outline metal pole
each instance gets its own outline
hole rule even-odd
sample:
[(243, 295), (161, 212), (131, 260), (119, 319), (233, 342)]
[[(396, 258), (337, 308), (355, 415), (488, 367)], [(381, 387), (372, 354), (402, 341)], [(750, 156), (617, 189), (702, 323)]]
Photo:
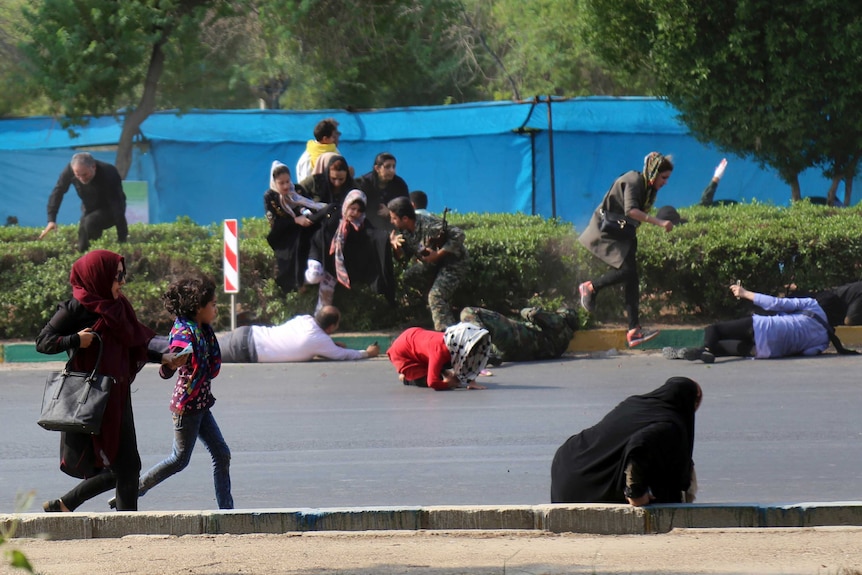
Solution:
[(536, 131), (534, 130), (530, 132), (531, 154), (531, 215), (536, 215), (536, 201), (537, 197), (536, 180)]
[(552, 217), (556, 219), (556, 205), (555, 182), (554, 140), (553, 137), (552, 112), (552, 100), (551, 96), (547, 96), (548, 112), (548, 125), (549, 147), (549, 154), (551, 193), (552, 213)]

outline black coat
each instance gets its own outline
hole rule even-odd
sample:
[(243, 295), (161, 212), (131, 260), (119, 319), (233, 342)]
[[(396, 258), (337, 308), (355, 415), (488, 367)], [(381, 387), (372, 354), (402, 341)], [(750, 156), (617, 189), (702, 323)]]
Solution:
[(688, 378), (676, 377), (668, 380), (663, 386), (648, 394), (632, 396), (620, 403), (597, 424), (569, 438), (556, 452), (551, 469), (551, 503), (627, 503), (623, 491), (626, 485), (625, 468), (630, 461), (635, 462), (645, 476), (647, 486), (656, 498), (655, 503), (681, 502), (681, 494), (690, 487), (694, 436), (694, 414), (697, 404), (698, 385)]
[[(266, 216), (270, 224), (270, 231), (266, 238), (276, 257), (277, 271), (275, 282), (286, 293), (296, 290), (304, 284), (304, 274), (307, 264), (312, 237), (318, 228), (319, 223), (307, 228), (296, 223), (293, 216), (299, 214), (288, 214), (281, 204), (278, 192), (268, 189), (264, 194), (264, 208)], [(304, 195), (303, 190), (297, 185), (297, 191)]]
[(409, 197), (409, 190), (407, 184), (400, 176), (396, 175), (386, 186), (380, 187), (377, 173), (373, 170), (360, 177), (357, 181), (359, 188), (367, 195), (367, 216), (378, 229), (387, 231), (393, 229), (387, 216), (381, 216), (377, 213), (380, 205), (388, 205), (389, 201), (397, 197)]
[[(395, 305), (395, 284), (392, 251), (388, 232), (376, 229), (367, 217), (362, 227), (358, 231), (350, 227), (346, 236), (343, 249), (345, 265), (352, 286), (367, 284), (376, 293), (384, 296), (389, 303)], [(322, 262), (324, 269), (332, 275), (336, 276), (334, 256), (329, 253), (335, 233), (324, 225), (313, 235), (309, 258)]]

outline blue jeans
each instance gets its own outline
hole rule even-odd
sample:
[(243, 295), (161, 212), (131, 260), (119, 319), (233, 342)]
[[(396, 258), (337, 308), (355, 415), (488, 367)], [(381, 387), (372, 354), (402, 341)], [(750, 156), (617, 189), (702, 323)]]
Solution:
[(231, 493), (231, 482), (229, 473), (231, 453), (211, 412), (209, 409), (200, 412), (187, 414), (173, 414), (174, 430), (174, 439), (171, 456), (149, 470), (141, 477), (138, 496), (142, 496), (151, 488), (185, 468), (188, 464), (199, 436), (210, 453), (213, 464), (213, 474), (216, 498), (220, 509), (233, 509), (234, 505)]

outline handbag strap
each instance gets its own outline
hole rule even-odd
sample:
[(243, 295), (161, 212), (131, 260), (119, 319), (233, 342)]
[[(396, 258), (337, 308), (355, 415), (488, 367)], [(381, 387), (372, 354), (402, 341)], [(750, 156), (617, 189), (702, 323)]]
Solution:
[(826, 330), (830, 341), (838, 353), (844, 355), (853, 354), (857, 354), (860, 352), (845, 348), (835, 332), (833, 327), (821, 317), (815, 313), (809, 310), (801, 310), (801, 314), (814, 319), (820, 323)]
[[(91, 379), (95, 377), (101, 362), (103, 350), (102, 340), (100, 336), (97, 332), (91, 332), (95, 339), (98, 341), (99, 349), (95, 364), (87, 379)], [(71, 373), (70, 365), (80, 347), (79, 348), (75, 348), (67, 361), (64, 371), (67, 373)]]

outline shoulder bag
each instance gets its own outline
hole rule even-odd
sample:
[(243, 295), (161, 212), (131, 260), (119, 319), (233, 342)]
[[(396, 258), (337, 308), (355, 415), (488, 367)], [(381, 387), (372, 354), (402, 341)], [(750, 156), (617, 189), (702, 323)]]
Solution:
[(100, 432), (103, 418), (112, 386), (115, 382), (114, 377), (98, 374), (103, 349), (100, 335), (93, 333), (99, 345), (99, 353), (93, 370), (89, 372), (74, 372), (69, 369), (76, 350), (75, 350), (62, 371), (51, 373), (47, 379), (42, 401), (41, 416), (36, 423), (47, 430), (95, 434)]
[(627, 239), (634, 238), (636, 234), (636, 227), (632, 223), (628, 221), (624, 215), (611, 212), (602, 209), (599, 211), (600, 217), (600, 221), (599, 225), (601, 233), (606, 233), (617, 238), (625, 238)]

